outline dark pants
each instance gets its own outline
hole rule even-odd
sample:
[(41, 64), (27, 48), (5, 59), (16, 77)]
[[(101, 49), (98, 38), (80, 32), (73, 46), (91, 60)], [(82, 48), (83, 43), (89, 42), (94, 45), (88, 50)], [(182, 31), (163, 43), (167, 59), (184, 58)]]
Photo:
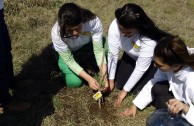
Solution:
[(170, 99), (174, 98), (174, 97), (171, 91), (169, 91), (169, 85), (168, 81), (163, 81), (159, 82), (155, 84), (154, 85), (152, 88), (152, 90), (151, 90), (154, 101), (154, 103), (153, 101), (155, 107), (157, 108), (155, 109), (167, 109), (166, 102)]
[(152, 113), (150, 114), (152, 115), (149, 115), (146, 121), (146, 126), (192, 126), (188, 121), (181, 116), (181, 114), (175, 115), (171, 115), (168, 111), (167, 109), (158, 109)]
[[(97, 74), (100, 70), (98, 64), (97, 66), (97, 61), (96, 61), (94, 52), (93, 48), (93, 44), (94, 43), (90, 42), (89, 43), (85, 45), (81, 48), (78, 50), (74, 52), (73, 50), (72, 52), (73, 56), (76, 62), (87, 72), (87, 69), (91, 70), (95, 75), (95, 73)], [(105, 48), (106, 40), (106, 39), (104, 36), (102, 39), (103, 43), (102, 43), (103, 48)], [(108, 49), (108, 45), (106, 45), (105, 54), (106, 55), (107, 55)]]
[[(134, 60), (129, 56), (125, 53), (124, 53), (121, 59), (118, 64), (116, 74), (115, 80), (116, 88), (117, 88), (121, 90), (123, 89), (123, 87), (126, 83), (129, 78), (134, 70), (136, 65), (136, 61)], [(154, 77), (155, 71), (156, 73), (157, 68), (154, 67), (153, 62), (148, 69), (137, 83), (133, 89), (132, 92), (136, 92), (135, 93), (140, 91), (147, 82)]]
[(154, 100), (153, 102), (155, 107), (156, 107), (156, 110), (149, 116), (148, 117), (146, 121), (146, 126), (192, 126), (188, 121), (181, 116), (181, 113), (180, 113), (176, 115), (171, 115), (168, 111), (166, 103), (168, 100), (174, 98), (174, 97), (171, 91), (169, 91), (169, 85), (168, 81), (162, 81), (157, 83), (152, 87), (152, 88), (151, 92)]
[[(95, 57), (93, 48), (93, 44), (92, 42), (88, 42), (90, 43), (84, 45), (83, 47), (76, 51), (73, 51), (71, 52), (75, 61), (87, 72), (91, 75), (97, 75), (100, 70)], [(56, 51), (55, 55), (58, 61), (58, 65), (62, 73), (62, 76), (65, 82), (68, 87), (79, 87), (81, 86), (83, 81), (85, 81), (77, 75), (72, 71), (70, 69), (64, 62), (62, 58), (62, 57), (59, 56), (57, 52)], [(104, 42), (106, 42), (106, 38), (104, 37), (103, 36), (103, 46), (105, 46), (104, 44), (108, 44)], [(106, 46), (106, 53), (106, 55), (108, 51), (107, 47), (109, 46)]]
[(14, 79), (13, 70), (12, 58), (11, 51), (11, 44), (9, 35), (7, 27), (4, 20), (3, 10), (4, 9), (0, 10), (0, 104), (3, 105), (7, 104), (9, 101), (11, 97), (9, 93), (9, 90), (10, 86), (13, 86)]
[(90, 42), (89, 43), (85, 45), (80, 49), (74, 52), (73, 50), (72, 52), (73, 56), (76, 62), (87, 72), (88, 69), (92, 71), (92, 73), (98, 73), (100, 71), (96, 61), (93, 49), (93, 45), (92, 44), (94, 43)]

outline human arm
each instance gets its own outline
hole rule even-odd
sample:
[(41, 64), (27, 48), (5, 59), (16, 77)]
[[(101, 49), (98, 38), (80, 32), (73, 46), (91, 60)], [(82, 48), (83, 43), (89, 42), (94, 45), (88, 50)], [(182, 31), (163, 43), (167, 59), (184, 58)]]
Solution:
[(168, 108), (172, 114), (177, 114), (181, 111), (183, 111), (184, 114), (187, 114), (189, 109), (189, 105), (186, 104), (179, 100), (175, 98), (171, 99), (169, 99), (167, 103), (166, 101), (166, 106), (167, 104)]
[(101, 90), (104, 91), (106, 91), (108, 89), (107, 72), (106, 58), (104, 52), (105, 54), (105, 49), (104, 51), (105, 46), (103, 49), (103, 44), (105, 45), (102, 40), (103, 40), (102, 38), (103, 30), (101, 22), (99, 18), (97, 17), (93, 20), (88, 22), (90, 23), (87, 25), (91, 27), (89, 28), (91, 31), (92, 35), (93, 49), (95, 57), (101, 73), (100, 72), (101, 76), (101, 79), (104, 83), (105, 84)]
[(142, 77), (144, 74), (149, 68), (151, 64), (153, 59), (153, 55), (154, 49), (156, 45), (156, 42), (155, 41), (145, 37), (141, 38), (140, 38), (142, 42), (140, 43), (142, 43), (140, 48), (139, 55), (137, 58), (135, 67), (133, 71), (123, 88), (125, 91), (130, 92), (131, 90)]
[(155, 74), (154, 78), (149, 81), (148, 82), (143, 88), (132, 102), (134, 103), (130, 106), (131, 107), (125, 109), (124, 111), (119, 114), (122, 116), (130, 116), (135, 117), (137, 112), (137, 108), (141, 109), (141, 110), (145, 108), (153, 99), (151, 92), (151, 90), (154, 84), (160, 81), (168, 80), (167, 79), (167, 78), (166, 74), (162, 72), (159, 69)]
[(100, 70), (101, 79), (102, 83), (103, 83), (105, 84), (101, 87), (104, 87), (101, 89), (104, 93), (107, 89), (108, 91), (109, 84), (108, 86), (107, 73), (107, 67), (105, 55), (105, 51), (103, 50), (102, 43), (94, 42), (93, 41), (94, 52), (98, 66)]
[(71, 53), (69, 52), (60, 52), (59, 54), (63, 60), (66, 65), (75, 73), (81, 77), (88, 82), (89, 85), (92, 89), (97, 90), (99, 88), (98, 83), (94, 78), (84, 71), (82, 67), (75, 61)]
[[(140, 64), (136, 66), (139, 66), (135, 68), (136, 70), (135, 69), (129, 79), (129, 82), (127, 82), (122, 90), (119, 94), (115, 103), (115, 106), (118, 107), (122, 104), (122, 102), (126, 96), (128, 91), (130, 91), (136, 83), (136, 81), (138, 81), (142, 76), (147, 69), (150, 65), (150, 63), (152, 60), (152, 58), (140, 58), (140, 56), (136, 62), (136, 64)], [(135, 78), (133, 79), (130, 78)]]
[[(156, 44), (156, 42), (147, 38), (142, 38), (142, 42), (138, 58), (137, 58), (135, 67), (132, 73), (125, 84), (123, 88), (123, 89), (118, 96), (117, 103), (116, 101), (117, 106), (121, 106), (120, 105), (124, 99), (126, 95), (127, 93), (124, 92), (130, 92), (131, 90), (142, 77), (146, 71), (147, 71), (150, 66), (152, 62), (152, 60), (154, 48)], [(124, 97), (119, 97), (122, 96)], [(124, 95), (125, 93), (125, 96)]]
[(96, 82), (95, 84), (95, 79), (93, 79), (90, 75), (86, 73), (80, 65), (75, 61), (70, 49), (69, 49), (67, 45), (61, 38), (59, 34), (59, 27), (57, 22), (52, 29), (51, 36), (52, 36), (52, 40), (55, 51), (57, 51), (61, 59), (63, 60), (64, 64), (66, 64), (68, 68), (72, 70), (73, 72), (87, 81), (90, 87), (92, 87), (92, 89), (96, 89), (97, 87), (95, 86)]
[(118, 24), (117, 26), (116, 20), (113, 20), (113, 21), (110, 26), (108, 32), (108, 44), (109, 48), (108, 59), (108, 70), (110, 89), (112, 90), (114, 87), (114, 83), (115, 75), (118, 59), (120, 47), (120, 34), (118, 28)]
[(117, 99), (115, 103), (115, 107), (120, 107), (123, 100), (126, 96), (127, 95), (127, 91), (123, 90), (118, 94)]
[(119, 114), (122, 116), (128, 116), (135, 117), (137, 112), (137, 108), (134, 104), (132, 105), (128, 108), (127, 108), (122, 112)]
[(96, 90), (100, 87), (97, 85), (99, 85), (97, 81), (91, 76), (83, 70), (83, 69), (74, 59), (72, 55), (73, 54), (68, 54), (68, 52), (62, 52), (64, 53), (59, 53), (59, 54), (63, 60), (66, 65), (75, 73), (81, 77), (88, 82), (89, 86), (93, 89)]
[(102, 78), (101, 79), (104, 84), (102, 88), (101, 89), (102, 92), (110, 91), (109, 82), (108, 83), (107, 72), (107, 65), (106, 64), (102, 64), (101, 67), (101, 72)]
[(56, 52), (58, 52), (59, 56), (61, 57), (64, 62), (64, 64), (66, 64), (72, 71), (78, 75), (79, 75), (79, 74), (83, 69), (74, 59), (70, 49), (69, 50), (68, 46), (61, 38), (59, 31), (60, 28), (59, 27), (58, 22), (56, 22), (52, 29), (51, 33), (52, 43), (53, 41), (53, 46)]
[(190, 124), (194, 125), (194, 119), (193, 121), (194, 113), (194, 86), (193, 84), (194, 80), (193, 76), (194, 78), (194, 72), (190, 72), (189, 75), (186, 76), (185, 85), (186, 89), (184, 90), (185, 92), (185, 99), (184, 104), (188, 105), (187, 106), (187, 108), (185, 105), (185, 109), (183, 111), (182, 115)]
[[(102, 62), (103, 50), (103, 42), (102, 40), (103, 28), (100, 20), (97, 16), (96, 18), (89, 22), (89, 24), (92, 35), (93, 49), (94, 53), (97, 63), (98, 66), (100, 66)], [(106, 64), (106, 61), (104, 56), (104, 64)]]
[(141, 110), (145, 108), (149, 103), (153, 101), (154, 98), (152, 97), (151, 90), (154, 84), (157, 84), (157, 82), (168, 80), (166, 73), (163, 72), (158, 69), (154, 76), (154, 78), (149, 81), (148, 82), (139, 93), (133, 101), (132, 101), (135, 106), (136, 106)]
[(97, 90), (99, 89), (99, 84), (96, 79), (95, 79), (88, 74), (83, 70), (82, 70), (79, 75), (81, 77), (85, 79), (88, 83), (88, 84), (92, 89)]

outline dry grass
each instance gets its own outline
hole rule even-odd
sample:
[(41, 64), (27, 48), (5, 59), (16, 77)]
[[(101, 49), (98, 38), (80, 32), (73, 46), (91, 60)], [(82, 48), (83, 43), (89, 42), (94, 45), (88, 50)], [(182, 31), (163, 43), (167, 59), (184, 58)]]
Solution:
[(5, 7), (6, 21), (8, 25), (12, 41), (14, 70), (19, 87), (14, 94), (14, 99), (30, 101), (32, 104), (32, 108), (26, 112), (20, 113), (5, 113), (4, 115), (0, 115), (0, 126), (78, 126), (76, 125), (83, 126), (116, 126), (114, 125), (123, 126), (144, 126), (146, 118), (153, 109), (153, 107), (149, 107), (143, 111), (138, 113), (138, 117), (134, 119), (124, 118), (119, 117), (118, 113), (131, 104), (131, 100), (135, 97), (133, 95), (129, 94), (121, 108), (117, 109), (113, 107), (114, 101), (119, 91), (115, 89), (106, 99), (106, 103), (102, 110), (98, 110), (98, 105), (92, 98), (93, 92), (85, 85), (80, 88), (72, 89), (64, 87), (62, 79), (52, 52), (50, 33), (52, 27), (57, 18), (56, 16), (59, 8), (64, 2), (74, 2), (95, 12), (100, 18), (104, 27), (104, 33), (106, 34), (110, 23), (114, 18), (114, 13), (115, 9), (122, 6), (128, 2), (133, 2), (138, 4), (143, 7), (146, 12), (156, 23), (159, 27), (171, 33), (180, 35), (186, 42), (190, 46), (194, 45), (192, 42), (194, 39), (193, 33), (194, 27), (194, 7), (193, 9), (194, 2), (189, 0), (173, 0), (169, 1), (163, 0), (99, 0), (95, 1), (91, 0), (25, 0), (5, 0)]

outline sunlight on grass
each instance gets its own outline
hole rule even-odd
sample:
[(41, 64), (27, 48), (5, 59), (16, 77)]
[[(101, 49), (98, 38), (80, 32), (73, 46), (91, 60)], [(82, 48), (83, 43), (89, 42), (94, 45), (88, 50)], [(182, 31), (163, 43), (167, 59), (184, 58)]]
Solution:
[(60, 111), (61, 110), (63, 106), (63, 102), (61, 101), (62, 100), (57, 97), (57, 96), (53, 96), (53, 104), (56, 111)]
[[(28, 85), (26, 86), (20, 87), (19, 94), (21, 95), (16, 95), (16, 98), (32, 102), (32, 109), (19, 115), (17, 114), (0, 116), (0, 123), (3, 122), (10, 126), (78, 126), (116, 126), (145, 126), (146, 117), (155, 109), (151, 105), (142, 111), (138, 110), (137, 118), (122, 118), (118, 114), (133, 103), (130, 102), (134, 99), (135, 95), (129, 93), (120, 108), (115, 108), (114, 103), (120, 91), (116, 89), (109, 95), (105, 97), (105, 106), (99, 111), (98, 104), (92, 97), (94, 93), (87, 85), (83, 85), (82, 87), (74, 89), (66, 87), (62, 78), (53, 54), (51, 38), (50, 34), (52, 26), (53, 26), (57, 19), (57, 13), (61, 5), (66, 2), (75, 2), (81, 6), (89, 9), (98, 15), (102, 22), (104, 29), (104, 34), (107, 35), (108, 27), (114, 18), (114, 13), (115, 9), (122, 6), (128, 2), (133, 2), (140, 5), (148, 15), (160, 28), (173, 34), (177, 34), (184, 39), (189, 46), (194, 46), (193, 42), (194, 38), (193, 34), (194, 28), (194, 1), (184, 0), (179, 1), (175, 0), (168, 1), (164, 0), (103, 0), (94, 1), (92, 0), (15, 0), (5, 0), (5, 17), (9, 30), (12, 42), (12, 50), (14, 67), (14, 71), (17, 80), (20, 85)], [(22, 82), (25, 80), (34, 80), (31, 82)], [(97, 80), (100, 80), (99, 76), (95, 76)]]

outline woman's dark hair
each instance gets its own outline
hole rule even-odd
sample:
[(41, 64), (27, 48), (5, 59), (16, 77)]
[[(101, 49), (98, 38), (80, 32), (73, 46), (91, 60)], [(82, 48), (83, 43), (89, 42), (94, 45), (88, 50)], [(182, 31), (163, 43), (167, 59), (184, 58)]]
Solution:
[(134, 28), (139, 30), (140, 32), (140, 34), (144, 35), (152, 39), (157, 41), (161, 39), (161, 38), (165, 36), (170, 35), (170, 34), (163, 31), (158, 28), (153, 21), (149, 18), (141, 7), (135, 4), (131, 3), (127, 4), (125, 4), (122, 8), (118, 8), (115, 12), (115, 16), (117, 20), (120, 25), (126, 28)]
[(158, 42), (158, 43), (155, 48), (154, 53), (155, 56), (161, 59), (163, 63), (168, 64), (170, 66), (172, 66), (176, 64), (183, 65), (187, 65), (194, 69), (194, 54), (189, 54), (188, 49), (187, 51), (187, 47), (184, 42), (184, 41), (177, 36), (168, 36), (163, 38)]
[(65, 38), (63, 37), (68, 34), (66, 32), (66, 27), (69, 26), (76, 26), (80, 24), (80, 23), (84, 23), (95, 18), (96, 16), (95, 14), (90, 11), (86, 9), (82, 8), (74, 3), (66, 3), (59, 9), (58, 16), (58, 21), (60, 28), (60, 34), (61, 38)]

